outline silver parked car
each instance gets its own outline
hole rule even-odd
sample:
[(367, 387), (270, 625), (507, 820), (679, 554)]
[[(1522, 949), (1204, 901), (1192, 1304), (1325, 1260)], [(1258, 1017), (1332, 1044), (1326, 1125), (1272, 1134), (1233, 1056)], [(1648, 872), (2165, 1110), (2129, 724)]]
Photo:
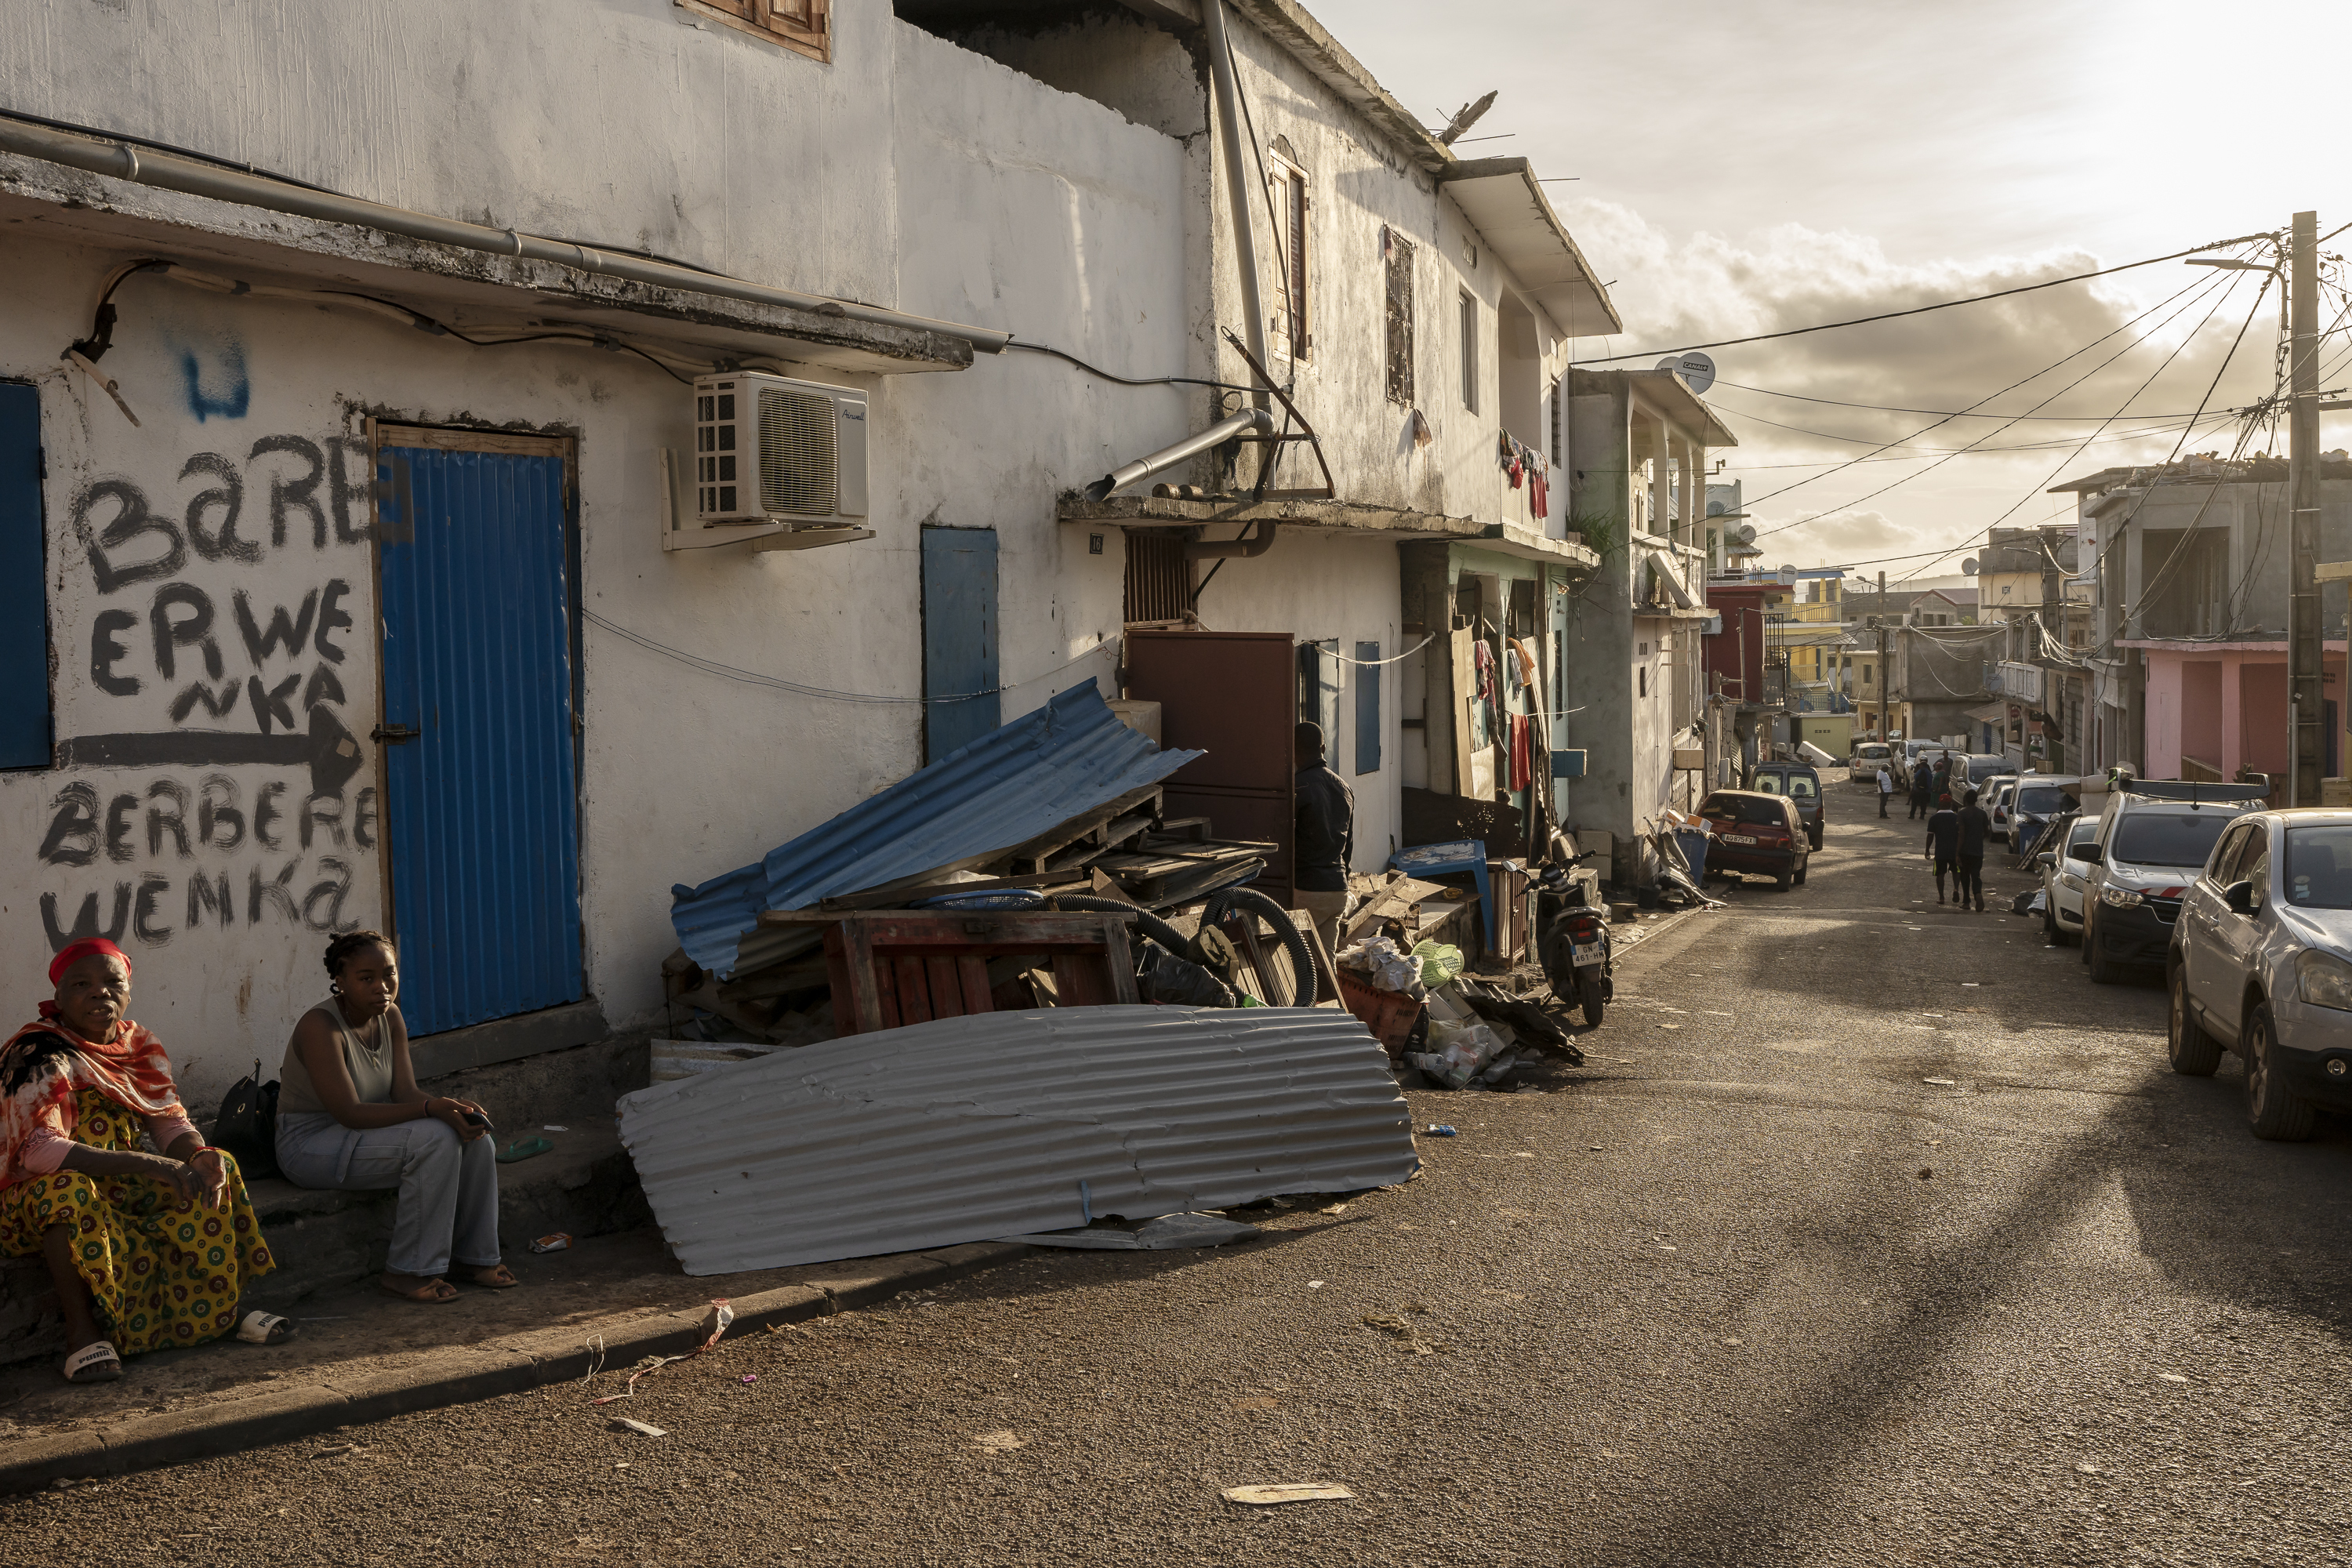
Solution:
[(2170, 995), (2168, 1057), (2176, 1073), (2210, 1076), (2227, 1049), (2244, 1058), (2248, 1121), (2259, 1138), (2292, 1141), (2309, 1135), (2315, 1110), (2352, 1110), (2352, 809), (2308, 808), (2248, 813), (2229, 826), (2181, 902), (2168, 963)]

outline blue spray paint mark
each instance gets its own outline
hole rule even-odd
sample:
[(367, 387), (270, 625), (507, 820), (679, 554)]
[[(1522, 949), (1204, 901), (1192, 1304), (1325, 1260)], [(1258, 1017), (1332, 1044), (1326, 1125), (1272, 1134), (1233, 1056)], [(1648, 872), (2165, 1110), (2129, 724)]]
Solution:
[(201, 424), (214, 416), (237, 420), (247, 416), (250, 400), (250, 386), (241, 346), (233, 341), (223, 343), (214, 355), (215, 363), (206, 364), (194, 349), (183, 349), (180, 358), (188, 410)]

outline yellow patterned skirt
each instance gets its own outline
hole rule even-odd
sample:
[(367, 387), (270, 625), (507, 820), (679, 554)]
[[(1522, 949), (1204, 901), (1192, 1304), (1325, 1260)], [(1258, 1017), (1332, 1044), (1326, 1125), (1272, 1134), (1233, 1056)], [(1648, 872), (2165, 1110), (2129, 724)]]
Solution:
[[(63, 1170), (0, 1191), (0, 1253), (39, 1257), (46, 1230), (59, 1224), (73, 1227), (76, 1268), (91, 1292), (95, 1315), (107, 1338), (124, 1354), (203, 1342), (233, 1331), (240, 1293), (249, 1282), (275, 1268), (239, 1172), (231, 1157), (223, 1152), (228, 1181), (222, 1206), (179, 1201), (167, 1183), (139, 1175), (96, 1176)], [(90, 1089), (78, 1094), (76, 1142), (109, 1152), (138, 1152), (142, 1129), (141, 1120)]]

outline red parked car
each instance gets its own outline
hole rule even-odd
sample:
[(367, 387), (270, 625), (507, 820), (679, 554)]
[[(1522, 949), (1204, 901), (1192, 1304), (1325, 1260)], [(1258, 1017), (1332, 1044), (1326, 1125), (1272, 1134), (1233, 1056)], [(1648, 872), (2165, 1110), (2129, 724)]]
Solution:
[(1809, 839), (1798, 802), (1788, 795), (1759, 791), (1723, 790), (1712, 793), (1701, 802), (1697, 812), (1714, 829), (1707, 849), (1706, 868), (1752, 872), (1775, 877), (1780, 890), (1805, 883), (1809, 857)]

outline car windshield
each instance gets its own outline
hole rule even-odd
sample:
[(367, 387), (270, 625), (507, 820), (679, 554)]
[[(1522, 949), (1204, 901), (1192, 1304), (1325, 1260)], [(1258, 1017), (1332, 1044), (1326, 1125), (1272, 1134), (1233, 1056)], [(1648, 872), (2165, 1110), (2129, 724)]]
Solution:
[(1735, 796), (1717, 795), (1708, 797), (1700, 806), (1700, 815), (1712, 817), (1731, 816), (1740, 823), (1786, 826), (1785, 807), (1778, 802)]
[(2079, 804), (2072, 795), (2062, 786), (2051, 785), (2038, 785), (2021, 787), (2015, 801), (2015, 809), (2022, 813), (2046, 816), (2076, 807)]
[(2182, 814), (2136, 813), (2126, 816), (2117, 831), (2111, 858), (2129, 864), (2184, 868), (2203, 866), (2217, 838), (2238, 814), (2208, 809)]
[(1818, 795), (1817, 780), (1810, 774), (1792, 774), (1787, 780), (1787, 795), (1797, 797), (1812, 797)]
[(2293, 827), (2285, 834), (2285, 896), (2290, 905), (2301, 908), (2340, 910), (2352, 909), (2352, 824)]
[(2000, 773), (2002, 770), (2010, 766), (2007, 759), (2002, 757), (1985, 756), (1969, 758), (1966, 769), (1971, 781), (1980, 783)]
[(2067, 848), (2071, 858), (2074, 851), (2095, 841), (2098, 823), (2095, 817), (2078, 820), (2070, 830), (2067, 841)]

